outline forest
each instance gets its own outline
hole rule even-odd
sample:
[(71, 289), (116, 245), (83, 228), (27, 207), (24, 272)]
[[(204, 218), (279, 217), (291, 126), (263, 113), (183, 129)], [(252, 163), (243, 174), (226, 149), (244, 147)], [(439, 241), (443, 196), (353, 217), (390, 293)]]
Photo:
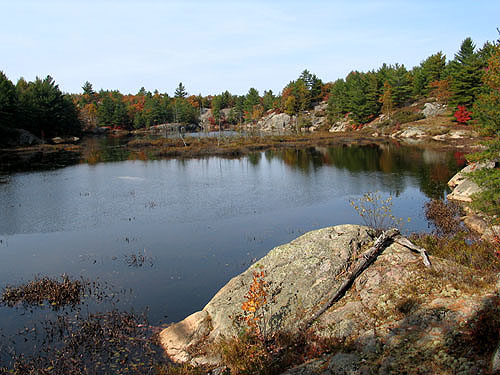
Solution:
[(408, 69), (402, 64), (384, 64), (376, 70), (365, 72), (352, 71), (344, 78), (326, 83), (306, 69), (298, 78), (289, 82), (277, 96), (271, 89), (260, 94), (255, 88), (250, 88), (246, 95), (234, 95), (227, 91), (216, 95), (190, 95), (181, 81), (172, 96), (156, 91), (152, 93), (142, 88), (135, 94), (123, 94), (116, 90), (106, 90), (94, 91), (92, 84), (86, 80), (82, 87), (82, 93), (72, 94), (62, 93), (52, 77), (37, 78), (31, 83), (20, 77), (15, 86), (4, 73), (0, 71), (0, 134), (15, 128), (24, 129), (41, 138), (63, 135), (75, 135), (101, 127), (130, 130), (145, 128), (164, 123), (197, 124), (202, 113), (211, 108), (209, 120), (212, 124), (232, 125), (255, 122), (270, 111), (281, 112), (293, 115), (309, 110), (322, 101), (327, 101), (328, 118), (330, 125), (347, 116), (356, 124), (362, 125), (383, 114), (389, 118), (395, 109), (406, 106), (422, 98), (433, 97), (439, 102), (450, 105), (458, 121), (464, 123), (475, 123), (491, 134), (497, 134), (500, 130), (500, 61), (500, 41), (486, 43), (478, 49), (471, 38), (466, 38), (461, 44), (453, 59), (449, 60), (441, 51), (424, 59), (418, 66)]

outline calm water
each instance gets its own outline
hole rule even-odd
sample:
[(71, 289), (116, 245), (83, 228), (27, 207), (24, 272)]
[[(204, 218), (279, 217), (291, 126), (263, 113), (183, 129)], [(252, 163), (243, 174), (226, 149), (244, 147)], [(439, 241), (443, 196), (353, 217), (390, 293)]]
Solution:
[[(149, 305), (149, 316), (153, 325), (178, 320), (203, 307), (221, 286), (248, 267), (252, 260), (263, 256), (273, 247), (286, 242), (309, 230), (344, 223), (361, 223), (361, 219), (350, 206), (348, 200), (358, 198), (365, 192), (379, 190), (383, 195), (394, 194), (394, 215), (405, 218), (412, 217), (408, 230), (428, 230), (421, 208), (429, 197), (443, 197), (446, 193), (446, 182), (459, 168), (460, 154), (389, 145), (319, 147), (302, 150), (285, 150), (256, 153), (237, 159), (210, 158), (185, 160), (123, 160), (131, 157), (117, 143), (105, 149), (101, 141), (93, 141), (78, 164), (55, 170), (11, 174), (8, 183), (0, 183), (0, 287), (30, 280), (36, 275), (58, 276), (64, 273), (77, 277), (103, 280), (122, 290), (130, 290), (119, 302), (120, 307), (142, 310)], [(28, 317), (20, 318), (22, 311), (1, 306), (0, 325), (6, 327)], [(143, 258), (143, 264), (133, 263), (133, 255)], [(88, 157), (101, 153), (97, 160)], [(122, 160), (113, 162), (98, 162), (101, 160)]]

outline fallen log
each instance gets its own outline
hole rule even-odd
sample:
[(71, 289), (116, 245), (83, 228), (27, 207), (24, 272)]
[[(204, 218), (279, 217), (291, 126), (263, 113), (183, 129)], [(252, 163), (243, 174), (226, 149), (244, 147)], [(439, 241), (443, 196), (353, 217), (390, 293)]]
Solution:
[(395, 228), (393, 228), (382, 233), (375, 241), (372, 247), (361, 256), (361, 257), (348, 273), (344, 281), (321, 308), (311, 316), (311, 318), (304, 323), (306, 328), (310, 327), (320, 316), (336, 302), (342, 298), (352, 285), (358, 276), (374, 262), (375, 260), (391, 242), (395, 242), (415, 252), (417, 252), (423, 257), (423, 263), (428, 267), (432, 267), (426, 250), (418, 247), (413, 244), (407, 239), (401, 236), (399, 230)]

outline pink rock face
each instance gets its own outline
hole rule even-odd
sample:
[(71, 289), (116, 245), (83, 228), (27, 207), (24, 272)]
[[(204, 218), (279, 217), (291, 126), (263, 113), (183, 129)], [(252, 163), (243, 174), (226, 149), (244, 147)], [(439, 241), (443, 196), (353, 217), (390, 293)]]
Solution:
[[(251, 283), (253, 269), (265, 269), (268, 273), (268, 281), (281, 287), (268, 312), (270, 318), (279, 315), (281, 319), (279, 329), (295, 331), (313, 313), (317, 311), (344, 280), (349, 272), (346, 268), (363, 258), (373, 242), (373, 237), (366, 227), (345, 225), (321, 229), (308, 233), (287, 244), (279, 246), (271, 251), (248, 270), (229, 281), (202, 310), (163, 330), (160, 335), (161, 343), (170, 357), (177, 362), (189, 362), (193, 364), (220, 364), (220, 357), (207, 349), (221, 336), (232, 337), (245, 327), (236, 327), (234, 317), (241, 312), (241, 305)], [(341, 339), (357, 338), (361, 350), (372, 351), (374, 340), (382, 340), (388, 347), (401, 345), (409, 335), (417, 346), (432, 343), (439, 345), (446, 339), (445, 335), (459, 323), (467, 321), (476, 314), (483, 301), (482, 292), (472, 298), (469, 292), (458, 290), (456, 282), (448, 278), (463, 271), (453, 262), (432, 258), (432, 271), (424, 265), (419, 254), (412, 252), (404, 245), (394, 242), (385, 248), (383, 252), (355, 281), (353, 285), (343, 297), (324, 312), (311, 327), (312, 333), (320, 336)], [(446, 311), (446, 315), (435, 317), (441, 311)]]
[(165, 349), (168, 356), (176, 362), (189, 362), (192, 358), (186, 351), (187, 347), (193, 342), (201, 339), (210, 332), (208, 314), (204, 311), (200, 311), (194, 313), (186, 318), (182, 321), (172, 325), (163, 330), (160, 334), (160, 340), (161, 344)]

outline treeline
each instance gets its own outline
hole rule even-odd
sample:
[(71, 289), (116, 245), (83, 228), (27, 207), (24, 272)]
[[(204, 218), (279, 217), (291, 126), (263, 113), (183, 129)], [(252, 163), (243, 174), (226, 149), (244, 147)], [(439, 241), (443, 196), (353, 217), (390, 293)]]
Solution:
[(417, 66), (409, 70), (402, 64), (382, 65), (379, 69), (366, 72), (353, 71), (344, 78), (331, 83), (325, 83), (314, 74), (305, 69), (297, 79), (289, 82), (277, 96), (270, 89), (261, 95), (255, 88), (250, 88), (246, 95), (234, 95), (227, 91), (213, 96), (189, 95), (181, 82), (176, 89), (173, 96), (155, 91), (151, 93), (143, 88), (136, 94), (123, 94), (118, 91), (103, 90), (95, 92), (90, 82), (84, 82), (82, 94), (63, 94), (50, 76), (44, 79), (36, 78), (35, 82), (26, 82), (22, 77), (15, 85), (0, 71), (0, 128), (23, 128), (38, 136), (46, 137), (63, 134), (75, 134), (83, 130), (92, 130), (98, 127), (137, 129), (167, 123), (198, 124), (201, 116), (211, 109), (208, 120), (213, 124), (238, 124), (258, 121), (264, 115), (270, 111), (283, 112), (293, 115), (309, 110), (322, 101), (328, 101), (327, 113), (330, 125), (347, 116), (355, 123), (364, 124), (384, 113), (389, 120), (396, 109), (430, 96), (434, 97), (440, 102), (462, 110), (460, 119), (465, 122), (471, 116), (492, 132), (498, 131), (500, 114), (498, 103), (500, 81), (499, 42), (486, 44), (478, 50), (472, 40), (468, 37), (462, 43), (453, 60), (447, 61), (446, 56), (439, 52), (428, 57)]
[(181, 82), (175, 91), (174, 97), (157, 92), (151, 93), (143, 88), (135, 95), (130, 94), (124, 95), (117, 91), (103, 91), (95, 92), (90, 82), (85, 82), (82, 88), (84, 93), (80, 95), (73, 95), (74, 100), (80, 112), (80, 117), (85, 130), (89, 130), (97, 126), (127, 129), (135, 129), (172, 122), (197, 124), (200, 112), (199, 108), (202, 103), (202, 97), (188, 96), (184, 86)]
[[(296, 115), (300, 112), (312, 109), (314, 105), (328, 98), (330, 84), (324, 84), (315, 74), (311, 74), (308, 70), (304, 70), (298, 78), (284, 87), (280, 95), (275, 95), (272, 90), (265, 91), (261, 97), (259, 93), (255, 88), (250, 88), (246, 95), (238, 96), (232, 95), (227, 91), (219, 95), (207, 98), (207, 102), (212, 110), (212, 115), (211, 122), (215, 123), (222, 122), (226, 122), (232, 124), (253, 122), (257, 121), (265, 114), (271, 110), (279, 112), (285, 112), (291, 115)], [(222, 109), (228, 109), (227, 114)]]
[(70, 96), (63, 94), (55, 83), (52, 77), (48, 76), (44, 79), (37, 78), (32, 83), (20, 78), (15, 86), (0, 70), (0, 133), (6, 133), (10, 129), (22, 128), (42, 138), (66, 134), (77, 134), (81, 132), (81, 125), (78, 115), (78, 110)]
[(446, 56), (439, 52), (430, 56), (422, 61), (420, 65), (408, 71), (404, 65), (389, 65), (385, 64), (376, 71), (362, 72), (353, 71), (344, 79), (339, 79), (332, 84), (328, 104), (328, 113), (330, 124), (336, 121), (348, 114), (352, 120), (361, 124), (369, 122), (375, 117), (382, 113), (390, 117), (393, 110), (404, 106), (423, 98), (431, 96), (436, 98), (439, 102), (474, 113), (474, 108), (481, 93), (488, 90), (484, 84), (484, 79), (490, 59), (495, 55), (495, 50), (499, 47), (488, 42), (478, 51), (471, 38), (467, 38), (462, 43), (459, 50), (451, 61), (446, 62)]
[(152, 93), (143, 88), (136, 94), (123, 95), (118, 91), (106, 91), (94, 92), (91, 83), (87, 82), (82, 86), (83, 94), (73, 95), (73, 99), (79, 109), (80, 117), (85, 129), (91, 129), (97, 126), (108, 126), (113, 128), (136, 129), (167, 123), (197, 124), (202, 114), (211, 109), (208, 119), (213, 125), (224, 124), (238, 124), (258, 121), (269, 110), (281, 111), (293, 114), (310, 109), (314, 105), (327, 97), (329, 85), (325, 85), (321, 80), (305, 69), (298, 79), (289, 83), (283, 90), (281, 95), (277, 96), (270, 90), (264, 92), (262, 97), (255, 88), (250, 88), (246, 95), (234, 95), (227, 91), (213, 96), (189, 95), (181, 82), (172, 97), (167, 94), (156, 91)]

